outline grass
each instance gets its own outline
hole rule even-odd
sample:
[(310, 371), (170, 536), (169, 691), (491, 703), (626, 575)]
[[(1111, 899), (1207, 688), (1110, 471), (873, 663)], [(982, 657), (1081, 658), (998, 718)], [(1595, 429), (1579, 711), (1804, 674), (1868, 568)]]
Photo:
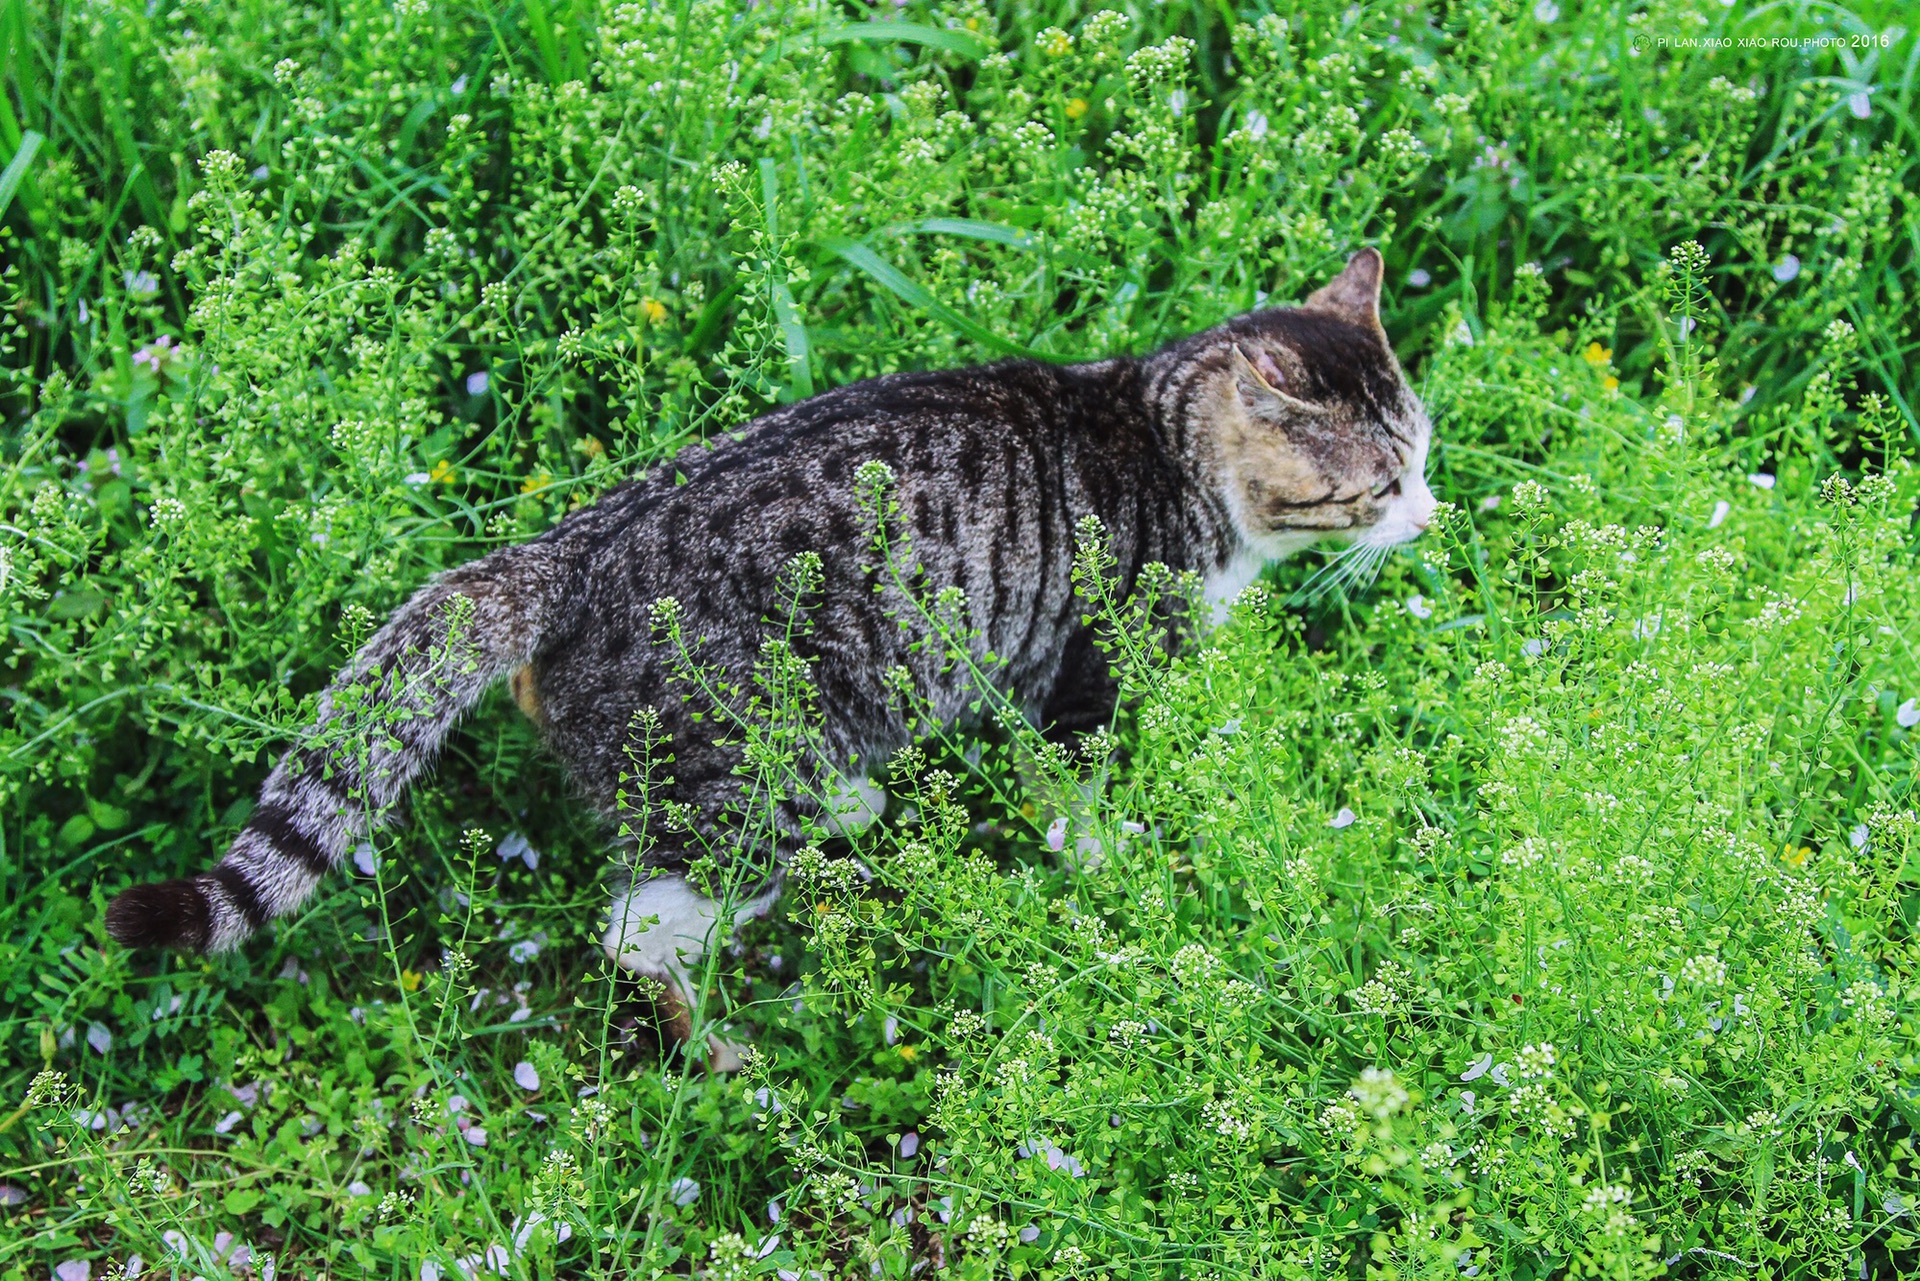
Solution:
[[(0, 706), (0, 1276), (254, 1276), (796, 1276), (1901, 1277), (1918, 1269), (1914, 989), (1920, 872), (1913, 794), (1920, 701), (1915, 545), (1916, 42), (1902, 5), (1308, 5), (1277, 17), (1251, 5), (562, 5), (0, 4), (0, 614), (7, 622)], [(1141, 349), (1261, 303), (1300, 297), (1363, 242), (1388, 255), (1387, 326), (1435, 418), (1444, 525), (1361, 591), (1296, 597), (1317, 561), (1283, 566), (1172, 662), (1139, 645), (1157, 613), (1108, 595), (1098, 530), (1084, 530), (1078, 578), (1128, 684), (1125, 711), (1086, 754), (1040, 754), (1031, 791), (1008, 762), (1037, 750), (1018, 725), (929, 740), (887, 765), (894, 820), (800, 858), (782, 907), (711, 966), (710, 1010), (756, 1029), (749, 1070), (712, 1078), (659, 1046), (644, 995), (611, 976), (595, 944), (606, 847), (505, 697), (492, 699), (355, 873), (241, 953), (208, 961), (126, 954), (101, 932), (104, 900), (129, 881), (204, 867), (244, 821), (256, 785), (354, 643), (431, 572), (536, 532), (638, 467), (781, 401), (871, 374), (1031, 352), (1062, 359)], [(804, 682), (775, 662), (731, 731), (763, 742), (742, 825), (807, 736)], [(1108, 787), (1087, 813), (1050, 803), (1113, 751)], [(632, 815), (653, 813), (638, 765)]]

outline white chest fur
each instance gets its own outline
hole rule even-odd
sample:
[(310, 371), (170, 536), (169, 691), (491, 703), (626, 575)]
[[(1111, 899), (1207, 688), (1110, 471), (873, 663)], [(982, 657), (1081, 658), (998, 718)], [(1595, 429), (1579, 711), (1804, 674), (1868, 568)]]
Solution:
[(1311, 533), (1269, 534), (1256, 540), (1243, 543), (1225, 563), (1207, 573), (1204, 579), (1205, 597), (1212, 610), (1212, 621), (1216, 626), (1223, 622), (1232, 603), (1256, 579), (1267, 564), (1283, 559), (1312, 544), (1319, 536)]

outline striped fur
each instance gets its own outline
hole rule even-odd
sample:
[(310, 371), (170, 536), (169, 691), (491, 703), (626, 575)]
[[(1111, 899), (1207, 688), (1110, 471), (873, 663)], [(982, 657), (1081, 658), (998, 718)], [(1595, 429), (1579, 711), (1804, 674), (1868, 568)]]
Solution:
[(106, 914), (109, 932), (129, 946), (172, 946), (210, 953), (236, 947), (270, 919), (294, 912), (433, 760), (446, 735), (497, 678), (526, 663), (538, 645), (569, 576), (564, 560), (548, 539), (501, 551), (448, 573), (414, 595), (368, 642), (322, 696), (320, 716), (302, 744), (285, 756), (267, 778), (253, 813), (217, 867), (200, 876), (131, 888), (114, 898)]
[[(1239, 590), (1265, 562), (1328, 536), (1381, 548), (1418, 534), (1433, 510), (1423, 473), (1429, 429), (1377, 322), (1380, 257), (1368, 249), (1304, 307), (1253, 312), (1147, 356), (1056, 366), (1027, 361), (870, 379), (779, 409), (708, 447), (697, 447), (569, 516), (545, 536), (442, 575), (407, 602), (329, 687), (318, 722), (268, 777), (255, 812), (217, 868), (201, 877), (126, 890), (109, 908), (108, 929), (124, 943), (221, 951), (300, 905), (433, 760), (446, 736), (491, 682), (511, 676), (513, 693), (595, 806), (613, 816), (635, 709), (654, 707), (671, 741), (671, 796), (701, 834), (723, 830), (740, 794), (740, 748), (716, 739), (706, 709), (672, 675), (646, 619), (656, 599), (673, 596), (704, 663), (744, 676), (757, 659), (780, 568), (799, 552), (819, 553), (825, 576), (797, 648), (810, 661), (825, 747), (820, 796), (841, 790), (839, 768), (868, 771), (912, 734), (889, 688), (889, 671), (904, 666), (938, 716), (962, 719), (978, 694), (877, 580), (853, 478), (869, 459), (892, 468), (902, 527), (931, 586), (963, 588), (982, 663), (1035, 722), (1062, 734), (1106, 724), (1116, 691), (1070, 580), (1076, 524), (1093, 515), (1104, 524), (1125, 593), (1150, 561), (1205, 574), (1217, 598)], [(608, 953), (641, 973), (686, 975), (685, 940), (648, 940), (628, 922)], [(688, 832), (655, 832), (644, 859), (669, 873), (706, 849)], [(795, 799), (781, 817), (791, 829), (821, 802)], [(778, 879), (762, 862), (748, 887)]]

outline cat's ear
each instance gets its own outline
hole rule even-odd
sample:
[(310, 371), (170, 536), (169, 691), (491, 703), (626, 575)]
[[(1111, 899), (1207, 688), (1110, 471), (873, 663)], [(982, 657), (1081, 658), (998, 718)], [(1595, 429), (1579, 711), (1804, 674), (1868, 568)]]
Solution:
[(1368, 247), (1354, 254), (1343, 271), (1308, 297), (1303, 305), (1305, 309), (1329, 312), (1343, 319), (1378, 330), (1382, 328), (1378, 310), (1380, 292), (1384, 273), (1384, 262), (1378, 250)]
[(1327, 414), (1329, 410), (1322, 406), (1302, 400), (1287, 393), (1279, 384), (1284, 381), (1284, 376), (1272, 359), (1261, 352), (1261, 363), (1267, 366), (1264, 370), (1250, 358), (1238, 343), (1232, 345), (1236, 385), (1242, 402), (1252, 411), (1282, 409), (1296, 415), (1315, 416)]

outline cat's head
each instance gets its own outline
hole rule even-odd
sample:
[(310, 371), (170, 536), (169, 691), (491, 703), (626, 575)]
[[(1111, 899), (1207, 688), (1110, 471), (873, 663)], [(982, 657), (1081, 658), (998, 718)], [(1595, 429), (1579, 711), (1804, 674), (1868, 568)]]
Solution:
[(1377, 308), (1384, 263), (1370, 247), (1353, 256), (1344, 270), (1297, 307), (1255, 310), (1197, 336), (1190, 356), (1205, 373), (1194, 404), (1206, 405), (1218, 478), (1240, 533), (1251, 545), (1283, 551), (1326, 537), (1384, 548), (1417, 537), (1432, 520), (1436, 502), (1425, 477), (1432, 428), (1425, 410), (1407, 385), (1381, 325)]

